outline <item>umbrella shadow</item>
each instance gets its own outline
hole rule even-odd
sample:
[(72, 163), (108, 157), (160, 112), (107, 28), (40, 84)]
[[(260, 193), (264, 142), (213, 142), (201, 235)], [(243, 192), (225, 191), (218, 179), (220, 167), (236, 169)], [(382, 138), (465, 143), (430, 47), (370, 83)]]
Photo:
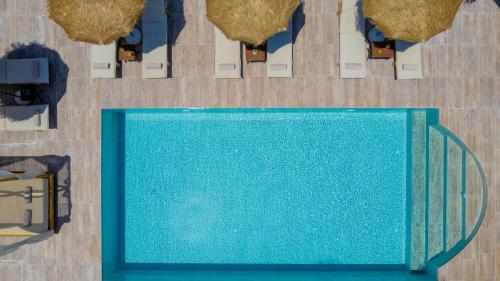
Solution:
[[(49, 104), (49, 129), (57, 128), (57, 105), (58, 103), (66, 92), (69, 69), (67, 65), (56, 51), (36, 42), (32, 42), (27, 44), (18, 42), (16, 43), (12, 43), (9, 49), (7, 49), (3, 58), (10, 59), (40, 58), (43, 57), (48, 58), (49, 64), (49, 84), (43, 85), (30, 85), (30, 88), (36, 92), (36, 99), (33, 103), (42, 104)], [(12, 95), (0, 95), (1, 102), (5, 104), (12, 104), (14, 103)], [(23, 85), (19, 85), (15, 86), (2, 86), (2, 92), (12, 93)]]
[(367, 20), (364, 16), (362, 4), (361, 0), (356, 3), (356, 11), (357, 9), (356, 18), (356, 29), (364, 34), (366, 31), (366, 24)]
[(186, 25), (186, 21), (184, 13), (184, 0), (170, 0), (167, 4), (168, 17), (167, 19), (169, 32), (168, 37), (169, 44), (175, 45), (178, 38), (180, 34)]
[[(292, 40), (292, 44), (295, 44), (297, 39), (298, 35), (304, 26), (306, 18), (303, 9), (303, 4), (301, 3), (297, 8), (291, 18), (292, 22), (291, 28)], [(286, 36), (282, 36), (282, 31), (272, 36), (277, 40), (274, 45), (267, 44), (267, 50), (266, 48), (267, 53), (273, 54), (283, 46), (289, 42)], [(276, 42), (281, 42), (277, 44)]]
[(6, 245), (0, 245), (0, 257), (7, 255), (16, 251), (23, 246), (38, 243), (48, 239), (54, 235), (54, 233), (50, 232), (45, 232), (38, 235), (32, 236), (28, 238)]
[(186, 21), (184, 13), (184, 0), (169, 0), (167, 4), (168, 18), (167, 17), (168, 29), (168, 39), (167, 58), (170, 63), (167, 68), (167, 76), (172, 78), (172, 51), (173, 47), (176, 43), (179, 36), (186, 25)]
[(295, 44), (298, 35), (304, 26), (305, 25), (306, 17), (304, 13), (303, 3), (301, 3), (297, 8), (294, 13), (292, 17), (293, 21), (292, 32), (292, 43)]

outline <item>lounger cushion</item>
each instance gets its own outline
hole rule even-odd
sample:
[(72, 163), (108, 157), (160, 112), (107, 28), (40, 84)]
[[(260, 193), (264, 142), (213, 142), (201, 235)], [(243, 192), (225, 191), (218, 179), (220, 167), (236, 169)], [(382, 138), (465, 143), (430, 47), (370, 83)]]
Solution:
[(110, 44), (106, 45), (92, 45), (91, 50), (91, 78), (116, 78), (116, 51), (117, 49), (115, 41)]
[(367, 53), (366, 43), (364, 38), (365, 24), (365, 20), (363, 16), (360, 0), (342, 0), (339, 25), (340, 40), (339, 47), (339, 55), (340, 77), (343, 78), (366, 78), (366, 51)]
[(241, 78), (241, 43), (237, 41), (233, 41), (228, 39), (218, 28), (214, 27), (215, 39), (215, 78), (229, 79), (236, 79)]
[(293, 60), (292, 29), (292, 20), (290, 20), (287, 30), (283, 32), (278, 33), (268, 39), (267, 44), (267, 77), (293, 77)]
[[(148, 0), (145, 7), (142, 18), (143, 24), (148, 21), (153, 22), (162, 22), (166, 24), (167, 20), (167, 17), (165, 13), (165, 1), (163, 0)], [(143, 27), (143, 33), (144, 31), (144, 25)]]
[(396, 75), (397, 79), (422, 79), (423, 77), (422, 65), (421, 48), (421, 44), (402, 41), (396, 39), (395, 49), (396, 47)]
[(6, 80), (7, 84), (49, 84), (49, 63), (47, 58), (31, 58), (29, 59), (7, 59), (5, 63)]
[(168, 64), (167, 57), (167, 37), (168, 33), (167, 22), (167, 16), (165, 13), (165, 0), (148, 0), (142, 16), (143, 36), (142, 74), (143, 78), (167, 78), (167, 68)]
[(48, 105), (33, 105), (29, 106), (5, 106), (6, 120), (6, 129), (9, 131), (24, 131), (45, 130), (49, 130), (49, 110)]
[(340, 34), (340, 48), (339, 52), (340, 56), (339, 60), (340, 68), (340, 78), (366, 78), (366, 45), (364, 37), (361, 35), (356, 33), (354, 34)]
[(363, 15), (362, 9), (362, 5), (360, 0), (342, 0), (342, 9), (340, 15), (339, 27), (340, 33), (354, 33), (359, 32), (364, 33), (365, 29), (365, 19)]
[(144, 34), (143, 47), (142, 78), (163, 78), (167, 77), (167, 41), (166, 34)]

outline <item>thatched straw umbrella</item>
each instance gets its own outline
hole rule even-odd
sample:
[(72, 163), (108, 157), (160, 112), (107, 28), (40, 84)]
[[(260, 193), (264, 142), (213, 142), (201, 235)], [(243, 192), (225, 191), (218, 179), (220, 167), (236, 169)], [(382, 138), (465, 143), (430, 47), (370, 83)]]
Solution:
[(373, 24), (389, 38), (403, 40), (413, 42), (422, 42), (427, 40), (433, 36), (450, 28), (453, 22), (455, 16), (463, 0), (363, 0), (363, 12), (365, 17), (370, 19)]
[(146, 0), (46, 0), (47, 7), (50, 18), (60, 25), (65, 31), (70, 39), (77, 41), (82, 41), (95, 44), (108, 44), (115, 40), (128, 34), (133, 28), (143, 11)]
[(300, 4), (300, 0), (206, 0), (207, 6), (207, 15), (210, 21), (216, 25), (225, 35), (229, 39), (252, 44), (257, 46), (265, 42), (268, 38), (277, 33), (286, 30), (291, 17), (296, 9)]

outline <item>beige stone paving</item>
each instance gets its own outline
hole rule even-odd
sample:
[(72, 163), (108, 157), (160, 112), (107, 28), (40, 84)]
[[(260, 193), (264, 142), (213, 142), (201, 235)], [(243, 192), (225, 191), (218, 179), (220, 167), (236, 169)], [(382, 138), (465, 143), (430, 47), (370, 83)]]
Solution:
[(498, 169), (500, 161), (500, 10), (493, 0), (479, 0), (472, 4), (462, 7), (451, 30), (436, 37), (425, 44), (423, 50), (425, 79), (418, 81), (395, 81), (391, 61), (369, 61), (369, 78), (362, 80), (342, 80), (338, 78), (337, 0), (304, 0), (303, 13), (295, 18), (305, 20), (305, 24), (298, 33), (294, 47), (294, 79), (269, 79), (265, 77), (265, 67), (261, 64), (245, 65), (243, 80), (213, 80), (213, 35), (211, 24), (206, 20), (204, 0), (170, 0), (170, 34), (178, 34), (172, 50), (172, 78), (159, 80), (141, 80), (139, 65), (130, 63), (123, 67), (123, 78), (112, 80), (90, 80), (89, 75), (89, 45), (67, 40), (63, 30), (47, 19), (42, 0), (0, 0), (0, 54), (13, 42), (39, 41), (58, 52), (69, 67), (69, 74), (66, 92), (57, 106), (57, 130), (21, 133), (1, 132), (0, 137), (0, 156), (68, 155), (71, 159), (71, 221), (63, 225), (59, 234), (43, 242), (21, 248), (15, 252), (0, 258), (0, 281), (61, 280), (67, 281), (100, 280), (100, 109), (114, 107), (392, 107), (437, 107), (441, 109), (441, 122), (455, 132), (479, 157), (487, 174), (489, 187), (488, 208), (485, 220), (479, 232), (470, 245), (440, 271), (440, 279), (449, 281), (470, 280), (500, 280), (500, 173)]

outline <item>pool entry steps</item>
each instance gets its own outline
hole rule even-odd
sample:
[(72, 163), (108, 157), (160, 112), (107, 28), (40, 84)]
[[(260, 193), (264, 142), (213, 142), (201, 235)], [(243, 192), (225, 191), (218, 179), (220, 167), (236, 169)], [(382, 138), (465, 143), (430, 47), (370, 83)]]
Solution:
[(440, 266), (459, 252), (470, 240), (477, 230), (483, 218), (486, 205), (486, 181), (484, 173), (478, 160), (460, 140), (450, 131), (437, 123), (437, 115), (427, 113), (423, 111), (413, 111), (412, 116), (412, 182), (412, 192), (411, 253), (410, 270), (425, 270), (428, 265)]

